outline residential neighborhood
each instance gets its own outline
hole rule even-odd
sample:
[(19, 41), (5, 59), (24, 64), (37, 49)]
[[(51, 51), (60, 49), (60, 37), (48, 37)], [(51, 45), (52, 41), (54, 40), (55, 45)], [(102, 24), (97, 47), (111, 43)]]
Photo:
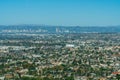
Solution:
[(116, 80), (120, 79), (120, 34), (118, 33), (83, 33), (79, 34), (46, 34), (34, 35), (28, 36), (27, 34), (23, 36), (23, 35), (16, 36), (12, 37), (14, 35), (10, 34), (6, 34), (6, 39), (2, 38), (0, 40), (0, 80)]

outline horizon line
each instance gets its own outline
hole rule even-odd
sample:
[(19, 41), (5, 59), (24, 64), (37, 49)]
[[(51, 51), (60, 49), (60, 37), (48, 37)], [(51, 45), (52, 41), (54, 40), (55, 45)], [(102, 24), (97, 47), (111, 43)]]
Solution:
[(29, 25), (36, 26), (34, 25), (39, 26), (50, 26), (63, 27), (61, 26), (66, 27), (115, 27), (120, 26), (120, 25), (52, 25), (42, 24), (0, 24), (0, 26), (20, 26), (21, 25), (21, 26), (25, 25)]

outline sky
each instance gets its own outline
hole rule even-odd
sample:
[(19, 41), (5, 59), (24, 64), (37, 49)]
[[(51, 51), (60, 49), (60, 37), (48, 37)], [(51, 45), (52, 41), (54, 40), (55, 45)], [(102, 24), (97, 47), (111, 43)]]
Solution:
[(0, 25), (9, 25), (26, 24), (38, 24), (53, 25), (70, 26), (109, 26), (120, 25), (120, 0), (0, 0)]

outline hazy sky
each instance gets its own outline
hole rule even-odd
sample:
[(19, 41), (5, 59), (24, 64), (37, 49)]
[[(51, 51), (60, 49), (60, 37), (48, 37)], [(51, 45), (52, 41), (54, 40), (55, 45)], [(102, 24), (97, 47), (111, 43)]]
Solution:
[(38, 24), (55, 25), (66, 25), (64, 26), (71, 25), (90, 26), (95, 25), (101, 26), (102, 25), (106, 26), (107, 25), (120, 25), (120, 0), (0, 0), (0, 23), (1, 25), (18, 24)]

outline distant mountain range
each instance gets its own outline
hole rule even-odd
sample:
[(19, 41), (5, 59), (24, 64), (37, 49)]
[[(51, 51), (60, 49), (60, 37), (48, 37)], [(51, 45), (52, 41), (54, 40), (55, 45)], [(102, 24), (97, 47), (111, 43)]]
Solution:
[(90, 26), (86, 27), (78, 26), (56, 26), (42, 25), (6, 25), (8, 26), (4, 25), (0, 25), (0, 32), (3, 33), (15, 33), (13, 32), (17, 33), (15, 32), (22, 33), (119, 33), (120, 31), (120, 26), (105, 26), (107, 27), (99, 26)]

